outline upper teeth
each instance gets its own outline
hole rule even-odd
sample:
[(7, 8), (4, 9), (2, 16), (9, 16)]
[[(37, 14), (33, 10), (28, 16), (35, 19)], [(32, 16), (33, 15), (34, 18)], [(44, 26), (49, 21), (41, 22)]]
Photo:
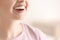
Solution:
[(25, 9), (25, 6), (18, 6), (20, 7), (16, 7), (15, 9)]

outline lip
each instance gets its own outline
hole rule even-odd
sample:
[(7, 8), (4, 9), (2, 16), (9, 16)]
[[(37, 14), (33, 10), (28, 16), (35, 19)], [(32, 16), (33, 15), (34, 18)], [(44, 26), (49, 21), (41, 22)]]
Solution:
[[(25, 11), (27, 9), (27, 4), (25, 2), (23, 2), (19, 4), (19, 3), (15, 4), (15, 6), (13, 8), (16, 12), (22, 12)], [(20, 9), (15, 9), (20, 7)], [(21, 9), (21, 10), (20, 10)]]
[[(18, 4), (20, 3), (15, 4), (14, 8), (13, 6), (13, 11), (18, 12), (24, 12), (27, 8), (26, 2), (25, 4), (24, 2), (22, 3)], [(16, 9), (17, 7), (21, 7), (22, 8), (21, 6), (25, 7), (24, 8), (20, 10), (21, 9)]]
[(16, 12), (20, 13), (24, 12), (25, 8), (24, 10), (21, 10), (17, 9), (19, 10), (15, 9)]
[[(27, 7), (26, 8), (26, 4), (18, 4), (14, 6), (13, 9), (15, 11), (19, 13), (24, 12), (25, 11)], [(22, 7), (20, 6), (24, 6), (24, 9), (20, 9), (22, 10), (19, 9), (15, 9), (18, 7)]]

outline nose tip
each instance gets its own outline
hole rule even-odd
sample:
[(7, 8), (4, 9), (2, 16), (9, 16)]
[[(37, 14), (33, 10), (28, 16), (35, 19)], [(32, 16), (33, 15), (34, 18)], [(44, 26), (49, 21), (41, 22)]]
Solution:
[(18, 0), (18, 2), (25, 2), (27, 0)]

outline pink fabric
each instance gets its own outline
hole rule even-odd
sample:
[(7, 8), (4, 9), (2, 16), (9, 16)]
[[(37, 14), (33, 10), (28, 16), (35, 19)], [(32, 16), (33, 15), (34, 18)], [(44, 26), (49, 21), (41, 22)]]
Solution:
[(17, 37), (12, 39), (13, 40), (47, 40), (45, 35), (43, 34), (44, 33), (39, 30), (28, 25), (24, 24), (23, 26), (23, 30), (21, 34)]

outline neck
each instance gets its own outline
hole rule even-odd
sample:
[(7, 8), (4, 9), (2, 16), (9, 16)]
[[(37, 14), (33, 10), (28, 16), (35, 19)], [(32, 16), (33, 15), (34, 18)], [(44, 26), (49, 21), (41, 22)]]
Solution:
[(21, 34), (22, 29), (22, 25), (19, 23), (21, 22), (16, 20), (14, 21), (9, 20), (11, 21), (3, 21), (2, 19), (0, 26), (0, 38), (1, 38), (5, 40), (6, 39), (10, 39), (12, 37), (16, 37), (20, 32)]

